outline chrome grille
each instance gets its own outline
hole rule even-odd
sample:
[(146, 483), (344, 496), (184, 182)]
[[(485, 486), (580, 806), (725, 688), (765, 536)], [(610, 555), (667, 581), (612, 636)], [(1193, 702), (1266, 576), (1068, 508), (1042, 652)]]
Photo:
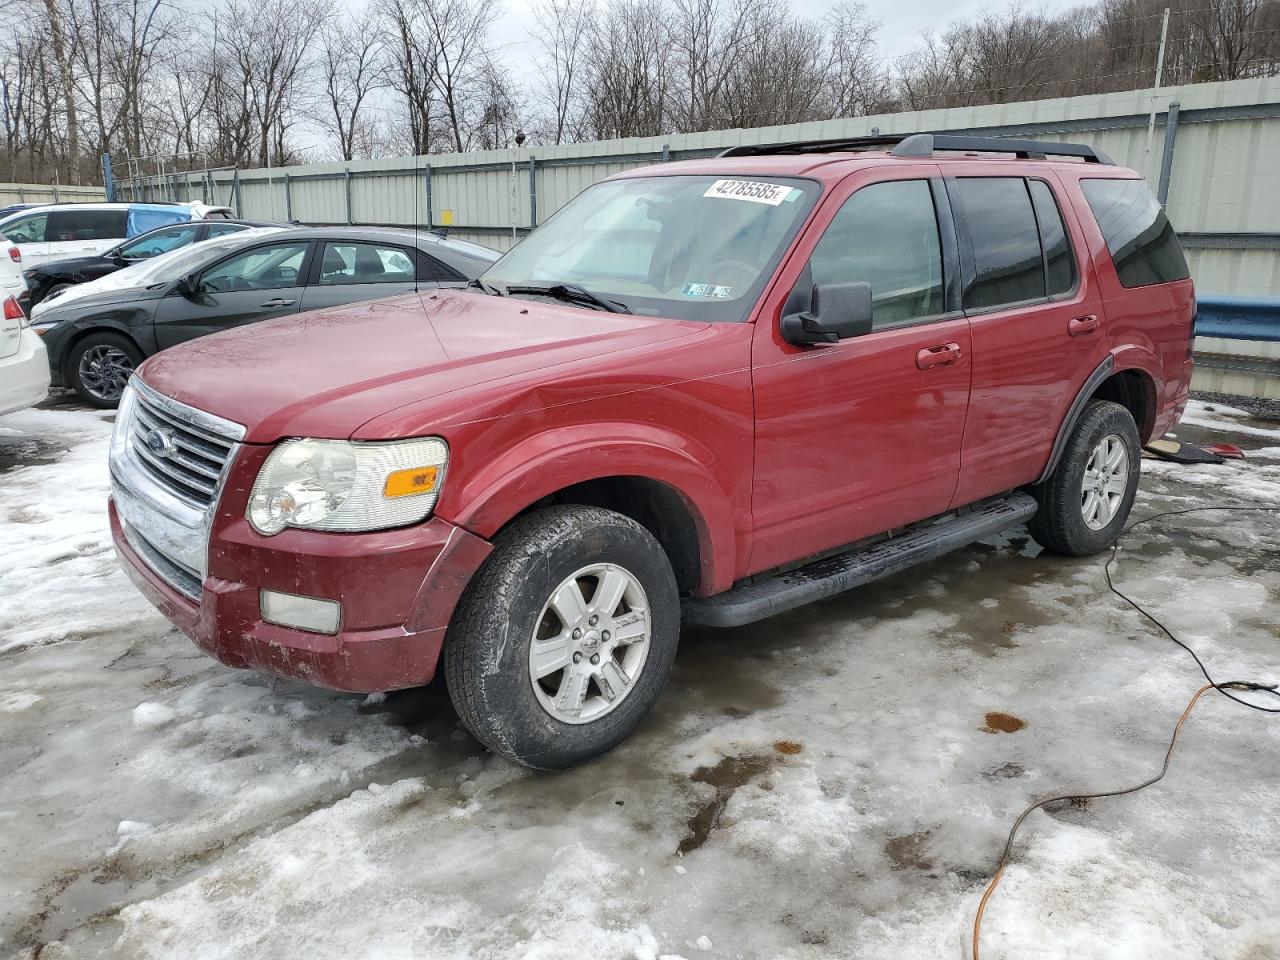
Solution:
[[(130, 426), (130, 443), (141, 467), (174, 495), (197, 507), (206, 507), (213, 502), (220, 479), (236, 441), (201, 428), (162, 408), (144, 392), (139, 391), (134, 408), (133, 422)], [(157, 451), (148, 441), (148, 437), (161, 436), (166, 442)]]
[(112, 496), (126, 539), (145, 564), (180, 593), (199, 605), (207, 567), (210, 529), (222, 489), (245, 434), (245, 426), (161, 395), (135, 375), (129, 382), (117, 417), (109, 454)]

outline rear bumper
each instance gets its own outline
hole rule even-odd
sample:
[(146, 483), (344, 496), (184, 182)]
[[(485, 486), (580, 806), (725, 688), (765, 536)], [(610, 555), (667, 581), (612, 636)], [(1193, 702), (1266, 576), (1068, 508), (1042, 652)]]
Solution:
[[(109, 505), (112, 536), (125, 572), (147, 599), (203, 650), (229, 666), (254, 669), (338, 690), (376, 692), (422, 685), (432, 680), (448, 623), (461, 592), (492, 547), (485, 541), (438, 518), (408, 530), (366, 534), (314, 534), (293, 530), (274, 538), (261, 538), (237, 524), (210, 542), (210, 574), (204, 578), (197, 603), (173, 587), (144, 557), (126, 535), (113, 500)], [(344, 607), (338, 633), (329, 636), (267, 623), (262, 619), (259, 596), (263, 588), (340, 601)], [(224, 576), (234, 569), (236, 579)]]
[(29, 407), (41, 401), (47, 396), (50, 384), (50, 372), (44, 345), (38, 336), (29, 328), (21, 330), (18, 350), (16, 354), (0, 359), (0, 415)]

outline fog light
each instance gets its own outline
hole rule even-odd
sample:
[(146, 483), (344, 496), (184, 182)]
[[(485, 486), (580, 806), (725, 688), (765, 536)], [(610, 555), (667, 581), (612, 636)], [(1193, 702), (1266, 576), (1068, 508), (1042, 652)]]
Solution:
[(272, 624), (325, 634), (336, 634), (341, 616), (341, 604), (336, 601), (312, 598), (264, 589), (260, 591), (260, 607), (263, 620)]

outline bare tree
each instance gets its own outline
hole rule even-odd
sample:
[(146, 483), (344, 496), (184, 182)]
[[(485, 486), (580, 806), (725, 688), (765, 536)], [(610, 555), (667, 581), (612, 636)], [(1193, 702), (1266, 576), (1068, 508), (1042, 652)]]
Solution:
[(582, 129), (582, 80), (584, 69), (583, 61), (591, 23), (596, 11), (594, 0), (542, 0), (533, 7), (536, 22), (535, 39), (541, 49), (540, 66), (543, 82), (543, 98), (552, 110), (551, 139), (555, 145), (578, 138)]
[(584, 64), (586, 68), (586, 116), (589, 133), (598, 138), (609, 138), (654, 135), (664, 131), (671, 83), (672, 54), (668, 21), (661, 0), (612, 0), (591, 28)]
[(325, 110), (321, 111), (321, 123), (337, 140), (342, 159), (353, 159), (366, 122), (364, 116), (371, 94), (385, 86), (387, 81), (384, 66), (384, 39), (378, 28), (376, 11), (368, 8), (362, 12), (348, 18), (334, 19), (321, 30), (319, 69), (325, 92)]

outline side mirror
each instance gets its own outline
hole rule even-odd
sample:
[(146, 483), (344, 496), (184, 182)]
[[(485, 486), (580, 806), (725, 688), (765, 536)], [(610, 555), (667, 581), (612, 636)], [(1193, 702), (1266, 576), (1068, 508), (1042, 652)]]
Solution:
[(200, 287), (199, 276), (195, 273), (191, 273), (180, 278), (176, 285), (177, 291), (184, 296), (194, 296), (200, 292)]
[(872, 293), (870, 284), (865, 281), (813, 284), (809, 310), (785, 315), (781, 321), (781, 333), (788, 342), (799, 345), (834, 343), (840, 340), (869, 333), (872, 328)]

